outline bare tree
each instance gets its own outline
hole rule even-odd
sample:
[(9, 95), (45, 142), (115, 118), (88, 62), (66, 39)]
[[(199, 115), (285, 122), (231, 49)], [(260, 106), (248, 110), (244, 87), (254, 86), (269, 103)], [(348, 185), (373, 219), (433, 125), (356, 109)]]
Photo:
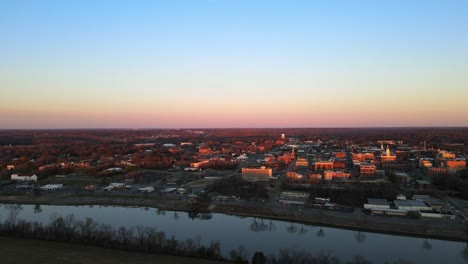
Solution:
[(247, 251), (243, 245), (239, 245), (236, 249), (231, 250), (229, 255), (231, 260), (235, 262), (247, 262)]
[(346, 264), (372, 264), (372, 262), (366, 259), (364, 258), (366, 257), (360, 256), (354, 256), (351, 261), (346, 262)]
[(331, 250), (329, 250), (325, 252), (324, 251), (320, 252), (315, 258), (313, 263), (322, 264), (339, 264), (340, 262), (338, 258), (334, 256), (333, 255)]
[(389, 262), (385, 262), (385, 264), (412, 264), (412, 262), (408, 260), (403, 259), (399, 259), (394, 261)]
[(133, 238), (134, 229), (132, 228), (120, 227), (117, 232), (117, 236), (122, 248), (125, 248), (132, 242)]
[(12, 230), (14, 231), (16, 226), (18, 216), (21, 210), (23, 210), (23, 209), (22, 205), (18, 204), (8, 204), (4, 206), (8, 212), (7, 217), (5, 224)]
[(304, 250), (294, 249), (280, 249), (276, 263), (280, 263), (297, 264), (314, 263), (313, 261), (315, 260), (312, 255), (308, 252)]
[(136, 231), (137, 240), (138, 240), (140, 248), (143, 248), (145, 242), (148, 229), (144, 226), (140, 224), (138, 225), (137, 225), (135, 229)]
[(84, 222), (80, 222), (78, 225), (79, 232), (82, 239), (86, 240), (90, 240), (94, 238), (95, 232), (98, 225), (97, 222), (93, 221), (93, 219), (88, 217), (89, 218), (86, 218)]

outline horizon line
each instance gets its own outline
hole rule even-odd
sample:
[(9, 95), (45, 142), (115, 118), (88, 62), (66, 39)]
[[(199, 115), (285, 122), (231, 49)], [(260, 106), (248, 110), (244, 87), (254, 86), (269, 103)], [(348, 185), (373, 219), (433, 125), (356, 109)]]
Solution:
[(27, 130), (205, 130), (228, 129), (392, 129), (415, 128), (468, 128), (468, 124), (467, 126), (354, 126), (320, 127), (163, 127), (159, 128), (153, 127), (132, 128), (118, 127), (104, 127), (88, 128), (84, 127), (80, 128), (21, 128), (0, 128), (0, 131)]

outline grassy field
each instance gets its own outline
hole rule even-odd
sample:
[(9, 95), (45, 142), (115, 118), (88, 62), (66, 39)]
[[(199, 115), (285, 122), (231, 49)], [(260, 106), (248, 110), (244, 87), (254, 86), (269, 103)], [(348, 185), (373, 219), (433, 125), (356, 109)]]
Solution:
[(226, 262), (221, 262), (197, 259), (163, 255), (156, 255), (130, 252), (72, 244), (22, 239), (4, 237), (0, 237), (0, 248), (1, 264), (8, 264), (34, 263), (61, 264), (87, 264), (91, 263), (110, 264), (118, 263), (119, 264), (127, 263), (140, 264), (154, 263), (163, 264), (175, 263), (186, 264), (200, 264), (204, 263), (213, 264)]
[(85, 175), (75, 175), (62, 178), (57, 178), (52, 176), (40, 181), (40, 184), (60, 184), (60, 183), (68, 186), (71, 185), (85, 185), (92, 184), (97, 185), (101, 184), (102, 180), (111, 181), (116, 180), (124, 176), (121, 174), (119, 175), (114, 175), (106, 177), (102, 176), (101, 177), (97, 177)]

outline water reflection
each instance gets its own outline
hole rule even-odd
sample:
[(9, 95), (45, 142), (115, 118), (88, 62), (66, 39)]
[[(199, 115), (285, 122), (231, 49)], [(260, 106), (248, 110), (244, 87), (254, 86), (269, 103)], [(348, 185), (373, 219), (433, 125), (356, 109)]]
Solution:
[(287, 232), (293, 234), (297, 232), (298, 231), (298, 227), (294, 224), (296, 223), (291, 222), (287, 228), (286, 227)]
[(468, 262), (468, 241), (465, 245), (465, 246), (460, 253), (460, 254), (465, 261), (466, 262)]
[(276, 231), (277, 228), (276, 227), (271, 219), (269, 221), (269, 225), (268, 229), (271, 233), (271, 231)]
[(362, 231), (357, 231), (354, 236), (356, 241), (359, 243), (363, 243), (366, 239), (366, 237), (365, 233), (361, 232)]
[(37, 204), (34, 206), (34, 213), (37, 214), (42, 212), (42, 210), (41, 205)]
[(316, 236), (320, 237), (324, 237), (325, 235), (325, 233), (322, 226), (321, 226), (319, 230), (319, 231), (316, 232)]
[(249, 227), (250, 230), (254, 232), (260, 232), (267, 231), (268, 229), (268, 225), (264, 223), (264, 219), (260, 219), (259, 221), (256, 217), (254, 217), (252, 222)]
[(301, 226), (298, 233), (300, 235), (305, 235), (308, 231), (308, 230), (304, 228), (304, 224), (301, 224)]
[[(21, 206), (9, 205), (0, 205), (1, 222), (16, 223), (18, 230), (21, 219), (50, 224), (51, 216), (56, 213), (63, 217), (73, 213), (83, 227), (77, 227), (85, 233), (92, 228), (94, 223), (108, 224), (114, 227), (117, 234), (120, 226), (124, 227), (120, 232), (120, 243), (124, 243), (130, 237), (129, 233), (137, 235), (131, 226), (142, 225), (146, 227), (153, 228), (159, 232), (165, 232), (166, 236), (182, 240), (192, 238), (197, 235), (201, 236), (202, 243), (219, 240), (224, 254), (228, 255), (230, 250), (235, 249), (241, 244), (245, 244), (245, 249), (263, 251), (266, 256), (272, 254), (276, 255), (282, 247), (289, 245), (312, 252), (320, 250), (334, 249), (340, 259), (356, 262), (360, 258), (352, 258), (357, 255), (363, 256), (375, 263), (400, 263), (393, 261), (402, 255), (413, 263), (463, 263), (468, 262), (468, 243), (464, 243), (431, 239), (408, 237), (337, 229), (291, 222), (280, 221), (255, 217), (239, 217), (227, 215), (198, 212), (180, 212), (157, 209), (147, 211), (143, 208), (120, 207), (110, 206), (106, 207), (70, 206), (26, 205)], [(393, 252), (398, 252), (392, 258), (382, 259), (382, 253), (383, 248), (391, 248)], [(86, 217), (92, 217), (94, 221), (86, 223)], [(373, 243), (366, 243), (369, 239)], [(174, 224), (175, 219), (178, 223)]]
[(424, 249), (431, 250), (432, 248), (432, 244), (429, 242), (427, 238), (426, 238), (423, 243), (422, 246)]
[(188, 217), (193, 220), (197, 219), (202, 220), (209, 220), (214, 216), (210, 213), (204, 212), (200, 212), (192, 211), (190, 212), (188, 212)]
[(166, 211), (162, 209), (158, 209), (160, 208), (156, 209), (156, 214), (159, 215), (165, 215), (166, 213)]

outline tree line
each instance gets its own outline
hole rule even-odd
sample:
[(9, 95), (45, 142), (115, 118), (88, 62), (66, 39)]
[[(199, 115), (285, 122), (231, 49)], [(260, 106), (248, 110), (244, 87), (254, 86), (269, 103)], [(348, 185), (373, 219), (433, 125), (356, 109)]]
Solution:
[[(191, 257), (221, 261), (227, 261), (235, 263), (249, 263), (249, 255), (253, 252), (241, 245), (234, 249), (230, 250), (227, 257), (221, 255), (221, 243), (217, 241), (211, 241), (208, 246), (202, 245), (200, 236), (183, 240), (176, 240), (174, 236), (167, 236), (163, 231), (158, 231), (153, 227), (146, 227), (142, 225), (138, 225), (131, 227), (122, 227), (116, 228), (111, 225), (100, 223), (90, 218), (79, 220), (72, 214), (65, 216), (53, 215), (49, 223), (45, 224), (35, 221), (27, 221), (17, 217), (23, 208), (21, 204), (2, 205), (6, 208), (6, 214), (0, 216), (6, 220), (0, 222), (0, 236), (6, 236), (20, 238), (72, 243), (129, 251), (154, 254), (161, 254)], [(368, 264), (373, 263), (362, 256), (355, 256), (349, 261), (343, 262), (330, 251), (323, 251), (313, 254), (306, 250), (294, 248), (282, 248), (276, 255), (270, 254), (266, 256), (261, 252), (256, 252), (252, 255), (250, 264), (311, 263), (323, 264), (327, 263), (332, 264), (344, 263), (349, 264)], [(399, 259), (392, 262), (386, 262), (386, 264), (410, 264), (410, 261)], [(41, 212), (40, 206), (34, 206), (35, 212)], [(316, 234), (320, 236), (322, 229)]]
[(223, 261), (226, 260), (221, 254), (220, 241), (211, 241), (208, 246), (202, 245), (200, 236), (184, 240), (176, 240), (174, 236), (167, 236), (163, 231), (158, 231), (153, 227), (147, 227), (140, 225), (129, 227), (123, 227), (115, 228), (111, 225), (100, 223), (90, 218), (83, 220), (76, 219), (73, 214), (64, 217), (56, 215), (52, 216), (50, 223), (46, 224), (35, 221), (34, 222), (18, 219), (18, 214), (22, 209), (22, 205), (5, 205), (7, 209), (6, 219), (0, 223), (0, 235), (5, 236), (21, 238), (74, 243), (120, 250), (191, 257)]

